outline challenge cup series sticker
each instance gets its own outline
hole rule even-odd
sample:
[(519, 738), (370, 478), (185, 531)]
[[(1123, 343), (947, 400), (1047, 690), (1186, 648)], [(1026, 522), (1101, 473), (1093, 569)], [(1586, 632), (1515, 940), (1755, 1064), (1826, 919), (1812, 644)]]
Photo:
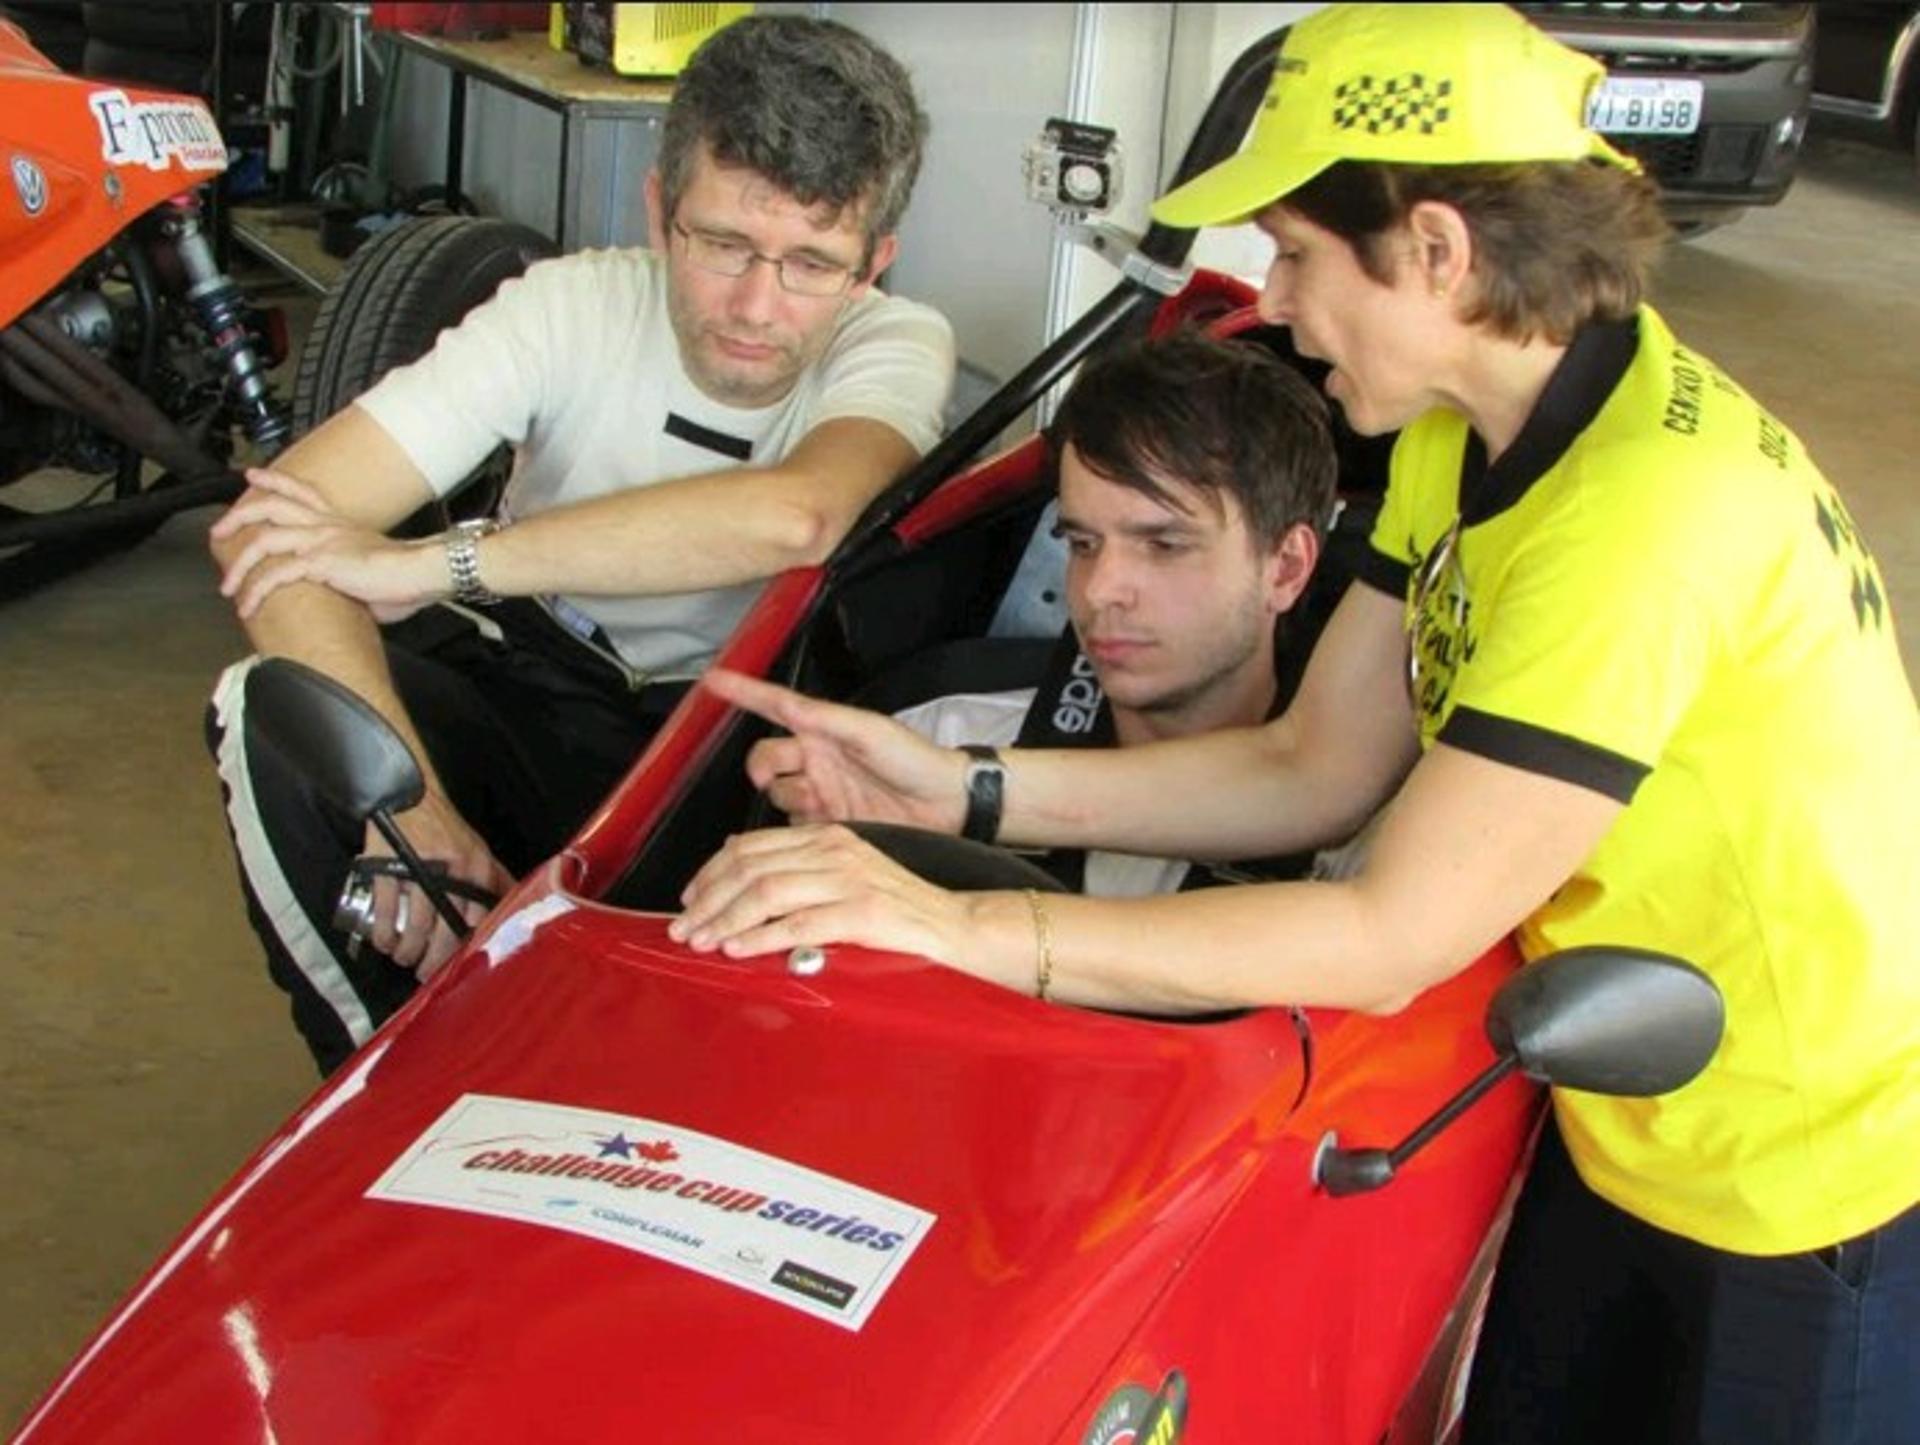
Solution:
[(468, 1093), (452, 1105), (367, 1191), (367, 1198), (484, 1214), (580, 1234), (673, 1263), (858, 1332), (936, 1222), (930, 1213), (769, 1155), (673, 1125), (550, 1103)]

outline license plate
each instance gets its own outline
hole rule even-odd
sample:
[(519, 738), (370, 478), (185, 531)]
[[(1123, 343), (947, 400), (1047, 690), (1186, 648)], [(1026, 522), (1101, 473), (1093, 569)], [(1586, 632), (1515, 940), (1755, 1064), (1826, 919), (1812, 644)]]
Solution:
[(1692, 134), (1699, 126), (1702, 108), (1703, 82), (1689, 79), (1608, 78), (1594, 90), (1587, 107), (1587, 125), (1592, 129), (1606, 134), (1672, 135)]

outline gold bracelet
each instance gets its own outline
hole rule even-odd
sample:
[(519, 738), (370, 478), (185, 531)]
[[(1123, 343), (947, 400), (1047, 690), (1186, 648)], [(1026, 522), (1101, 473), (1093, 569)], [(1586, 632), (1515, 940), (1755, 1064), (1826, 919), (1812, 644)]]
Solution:
[(1022, 890), (1026, 898), (1032, 917), (1036, 941), (1035, 998), (1045, 1001), (1048, 997), (1053, 969), (1049, 920), (1037, 889), (1027, 888)]

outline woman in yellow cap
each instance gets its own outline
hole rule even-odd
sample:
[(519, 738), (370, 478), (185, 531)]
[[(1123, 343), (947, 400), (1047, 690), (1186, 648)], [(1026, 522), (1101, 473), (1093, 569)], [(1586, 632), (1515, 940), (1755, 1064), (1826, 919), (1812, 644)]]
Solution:
[(1689, 958), (1723, 990), (1729, 1023), (1719, 1056), (1693, 1084), (1657, 1100), (1561, 1093), (1512, 1230), (1469, 1401), (1470, 1440), (1910, 1443), (1920, 1436), (1920, 724), (1873, 557), (1797, 439), (1642, 303), (1646, 267), (1663, 234), (1651, 185), (1583, 122), (1600, 67), (1498, 6), (1333, 6), (1292, 29), (1247, 149), (1160, 201), (1157, 218), (1186, 227), (1253, 219), (1277, 244), (1261, 310), (1332, 367), (1326, 390), (1362, 433), (1401, 432), (1369, 562), (1329, 623), (1291, 710), (1265, 728), (1143, 748), (966, 759), (876, 717), (728, 675), (710, 685), (794, 732), (755, 750), (753, 776), (796, 819), (883, 818), (1032, 845), (1117, 847), (1152, 855), (1248, 857), (1322, 846), (1391, 804), (1356, 876), (1132, 901), (948, 893), (921, 882), (832, 826), (738, 837), (695, 879), (677, 935), (738, 954), (841, 939), (916, 951), (1008, 986), (1074, 1003), (1167, 1011), (1287, 1002), (1391, 1010), (1515, 929), (1527, 957), (1578, 944), (1636, 945)]

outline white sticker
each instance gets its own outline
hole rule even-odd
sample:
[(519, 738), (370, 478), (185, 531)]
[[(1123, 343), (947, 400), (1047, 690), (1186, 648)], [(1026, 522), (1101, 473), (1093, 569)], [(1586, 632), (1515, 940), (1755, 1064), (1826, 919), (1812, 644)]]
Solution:
[(211, 115), (204, 105), (194, 101), (134, 102), (121, 90), (102, 90), (89, 95), (89, 104), (101, 131), (103, 159), (116, 165), (138, 165), (160, 171), (176, 160), (185, 169), (217, 172), (226, 169), (226, 146)]
[(1069, 734), (1090, 733), (1097, 722), (1104, 694), (1090, 660), (1083, 654), (1077, 654), (1071, 668), (1070, 679), (1061, 690), (1053, 721), (1057, 731)]
[(857, 1332), (936, 1221), (932, 1214), (789, 1162), (670, 1124), (555, 1104), (468, 1093), (449, 1108), (368, 1190), (366, 1197), (485, 1214), (582, 1234), (691, 1269)]
[(38, 216), (47, 204), (48, 188), (44, 174), (32, 159), (17, 155), (11, 158), (11, 172), (16, 194), (26, 214), (30, 217)]

